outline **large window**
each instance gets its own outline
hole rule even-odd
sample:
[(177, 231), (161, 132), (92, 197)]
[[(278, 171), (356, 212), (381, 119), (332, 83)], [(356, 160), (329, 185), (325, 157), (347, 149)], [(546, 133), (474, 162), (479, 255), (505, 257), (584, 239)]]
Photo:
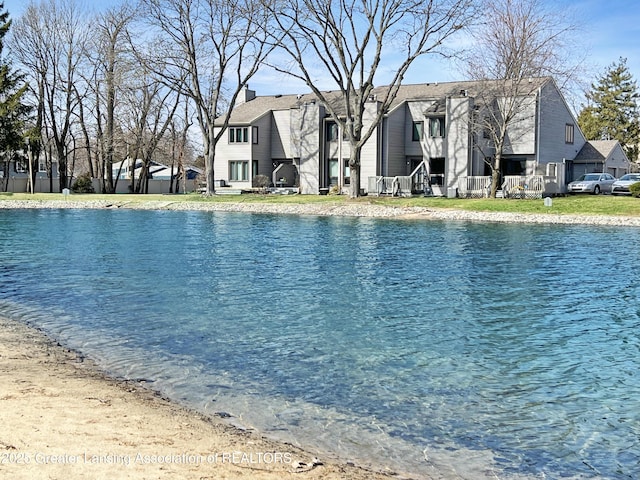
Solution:
[(412, 141), (418, 141), (422, 140), (423, 135), (423, 131), (424, 125), (422, 121), (418, 122), (413, 122), (412, 129)]
[(433, 117), (429, 119), (429, 127), (430, 137), (445, 137), (445, 117)]
[(429, 162), (430, 166), (430, 181), (431, 185), (444, 185), (445, 163), (445, 157), (437, 157), (435, 158), (430, 158)]
[(248, 127), (229, 127), (229, 143), (249, 143), (249, 131)]
[(566, 124), (565, 127), (565, 143), (569, 144), (573, 144), (574, 142), (574, 125), (572, 124)]
[(327, 122), (326, 127), (326, 140), (329, 142), (338, 140), (338, 125), (334, 122)]
[(249, 161), (229, 161), (229, 181), (249, 181)]

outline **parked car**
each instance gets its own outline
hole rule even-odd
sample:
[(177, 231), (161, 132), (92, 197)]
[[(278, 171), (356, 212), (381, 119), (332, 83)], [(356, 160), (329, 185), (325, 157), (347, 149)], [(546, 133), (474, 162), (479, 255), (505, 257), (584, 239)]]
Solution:
[(617, 179), (608, 173), (589, 173), (581, 176), (576, 180), (568, 184), (568, 193), (589, 193), (597, 195), (603, 192), (611, 192), (612, 186)]
[(640, 173), (631, 173), (624, 175), (613, 183), (611, 191), (612, 195), (630, 195), (631, 193), (629, 189), (630, 185), (635, 183), (640, 182)]

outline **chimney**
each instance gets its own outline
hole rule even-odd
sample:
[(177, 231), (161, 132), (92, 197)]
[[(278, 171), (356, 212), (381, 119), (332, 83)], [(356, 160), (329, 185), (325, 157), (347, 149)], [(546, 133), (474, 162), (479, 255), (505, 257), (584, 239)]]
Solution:
[(236, 101), (236, 105), (240, 105), (248, 102), (256, 98), (256, 93), (254, 90), (250, 90), (248, 84), (242, 89), (242, 90), (239, 94)]

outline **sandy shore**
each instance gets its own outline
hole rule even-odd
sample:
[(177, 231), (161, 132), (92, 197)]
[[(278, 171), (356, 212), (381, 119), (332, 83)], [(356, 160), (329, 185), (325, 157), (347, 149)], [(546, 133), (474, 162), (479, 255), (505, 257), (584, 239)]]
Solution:
[(133, 382), (108, 378), (89, 361), (53, 342), (40, 332), (14, 321), (0, 318), (0, 478), (23, 479), (189, 479), (376, 479), (403, 478), (390, 472), (371, 472), (348, 463), (341, 464), (318, 458), (289, 444), (278, 443), (262, 437), (256, 432), (244, 431), (226, 424), (222, 419), (206, 417), (169, 401)]

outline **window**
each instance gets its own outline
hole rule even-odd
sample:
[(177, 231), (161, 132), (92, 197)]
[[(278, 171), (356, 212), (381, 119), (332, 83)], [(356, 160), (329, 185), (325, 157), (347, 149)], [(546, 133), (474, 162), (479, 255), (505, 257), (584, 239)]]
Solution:
[(344, 169), (344, 184), (349, 186), (350, 182), (350, 173), (349, 160), (347, 159), (343, 159)]
[(16, 160), (14, 164), (14, 169), (16, 173), (25, 173), (27, 170), (26, 162), (22, 160)]
[(431, 185), (444, 185), (445, 163), (445, 158), (441, 157), (435, 158), (430, 158), (429, 162), (430, 170), (430, 181)]
[(229, 161), (229, 181), (249, 181), (249, 161)]
[(413, 122), (412, 131), (412, 141), (419, 141), (422, 139), (423, 135), (423, 130), (424, 126), (423, 122), (419, 121), (421, 122)]
[(491, 137), (491, 120), (489, 117), (485, 117), (484, 119), (483, 134), (483, 138), (486, 139), (490, 139)]
[(258, 131), (258, 126), (252, 126), (252, 143), (254, 144), (258, 144), (258, 138), (259, 140)]
[(565, 143), (569, 144), (573, 144), (574, 142), (574, 125), (572, 124), (566, 124), (565, 127)]
[(326, 140), (329, 142), (338, 140), (338, 125), (334, 122), (328, 122), (326, 125)]
[(248, 127), (229, 127), (229, 143), (248, 143), (249, 139), (248, 138)]
[(329, 181), (329, 185), (338, 185), (339, 181), (339, 162), (337, 158), (330, 158), (328, 165), (329, 173), (328, 171)]
[(433, 117), (429, 119), (430, 137), (445, 137), (445, 121), (444, 117)]

